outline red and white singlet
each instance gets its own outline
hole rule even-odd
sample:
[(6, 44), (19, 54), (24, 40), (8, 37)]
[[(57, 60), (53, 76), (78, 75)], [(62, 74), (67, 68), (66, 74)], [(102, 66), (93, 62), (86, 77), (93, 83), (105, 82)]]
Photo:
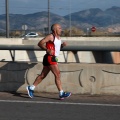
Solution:
[(53, 34), (54, 38), (54, 40), (52, 41), (47, 42), (46, 44), (46, 48), (50, 50), (54, 50), (53, 51), (52, 55), (46, 54), (43, 59), (43, 65), (46, 66), (53, 65), (57, 64), (58, 59), (55, 57), (58, 57), (60, 52), (61, 46), (61, 39), (57, 39)]
[(59, 54), (61, 46), (61, 39), (57, 39), (55, 36), (53, 41), (54, 42), (50, 41), (46, 43), (46, 48), (52, 50), (53, 50), (53, 54), (51, 55), (58, 56), (59, 56)]

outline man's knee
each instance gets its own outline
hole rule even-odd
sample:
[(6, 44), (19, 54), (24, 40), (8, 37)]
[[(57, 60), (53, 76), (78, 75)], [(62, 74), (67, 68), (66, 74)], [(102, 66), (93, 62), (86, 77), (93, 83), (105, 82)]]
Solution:
[(56, 75), (55, 73), (55, 77), (59, 79), (60, 77), (60, 73), (59, 71)]
[(38, 76), (38, 79), (42, 79), (43, 80), (46, 76), (42, 74)]

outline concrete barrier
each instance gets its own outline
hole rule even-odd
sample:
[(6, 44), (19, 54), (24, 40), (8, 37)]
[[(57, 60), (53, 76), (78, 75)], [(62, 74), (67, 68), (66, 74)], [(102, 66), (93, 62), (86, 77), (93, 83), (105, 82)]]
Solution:
[[(60, 64), (59, 64), (61, 72), (61, 77), (63, 88), (66, 91), (70, 91), (74, 94), (101, 94), (120, 95), (120, 65), (118, 64), (99, 64), (102, 63), (120, 63), (120, 52), (96, 52), (88, 51), (84, 52), (78, 51), (80, 52), (64, 51), (66, 52), (62, 51), (61, 50), (59, 60)], [(1, 50), (0, 52), (2, 53), (0, 57), (0, 60), (5, 62), (0, 62), (0, 91), (9, 91), (7, 92), (16, 91), (26, 91), (26, 89), (25, 89), (27, 85), (31, 85), (35, 79), (40, 73), (42, 68), (42, 64), (41, 64), (43, 56), (45, 53), (45, 51), (14, 51), (16, 52), (12, 51)], [(42, 82), (42, 83), (37, 86), (35, 90), (35, 92), (58, 92), (58, 91), (55, 84), (54, 77), (52, 73), (50, 73)], [(91, 40), (94, 41), (120, 41), (120, 37), (102, 37), (98, 38), (98, 37), (93, 38), (87, 37), (89, 38), (80, 37), (78, 38), (71, 38), (72, 42), (70, 42), (70, 38), (63, 38), (63, 40), (68, 41), (68, 43), (73, 44), (78, 44), (79, 41), (86, 41), (86, 42)], [(14, 39), (12, 38), (8, 39), (4, 39), (0, 38), (0, 44), (4, 44), (21, 45), (35, 45), (37, 44), (39, 40), (30, 40)], [(12, 54), (16, 55), (15, 56), (15, 61), (17, 62), (9, 62), (12, 61)]]
[[(89, 64), (71, 63), (59, 63), (59, 65), (61, 73), (61, 78), (63, 89), (66, 91), (70, 91), (74, 94), (100, 94), (105, 95), (103, 94), (112, 95), (120, 95), (120, 65), (118, 64)], [(21, 62), (0, 62), (0, 91), (7, 91), (9, 92), (13, 91), (17, 91), (21, 92), (26, 91), (26, 86), (32, 84), (37, 76), (39, 75), (42, 69), (42, 65), (41, 63)], [(36, 87), (35, 92), (51, 92), (55, 93), (59, 91), (57, 89), (56, 87), (53, 74), (50, 72), (46, 78)]]

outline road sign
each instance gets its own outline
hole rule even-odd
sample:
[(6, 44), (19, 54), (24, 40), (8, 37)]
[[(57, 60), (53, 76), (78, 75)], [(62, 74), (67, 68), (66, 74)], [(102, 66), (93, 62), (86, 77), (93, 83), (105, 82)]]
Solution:
[(95, 32), (96, 31), (96, 27), (93, 26), (91, 29), (92, 32)]
[(28, 26), (26, 25), (22, 25), (22, 30), (27, 30), (28, 28)]

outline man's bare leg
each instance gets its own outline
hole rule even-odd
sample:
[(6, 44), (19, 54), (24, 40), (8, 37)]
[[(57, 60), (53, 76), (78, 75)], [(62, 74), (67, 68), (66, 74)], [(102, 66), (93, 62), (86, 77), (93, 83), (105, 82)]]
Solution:
[(53, 74), (54, 74), (55, 78), (55, 82), (58, 89), (60, 92), (62, 90), (62, 86), (60, 78), (60, 71), (58, 65), (50, 65), (49, 67)]
[(62, 100), (65, 98), (69, 97), (71, 94), (72, 93), (68, 92), (67, 93), (63, 91), (60, 77), (60, 71), (58, 65), (50, 65), (49, 67), (53, 74), (54, 74), (55, 78), (55, 82), (57, 87), (59, 91), (59, 98)]
[(45, 66), (44, 66), (42, 71), (40, 75), (36, 78), (33, 84), (35, 86), (37, 86), (47, 75), (50, 71), (49, 67)]
[(33, 84), (34, 85), (28, 86), (26, 87), (28, 88), (26, 88), (28, 92), (29, 97), (32, 98), (34, 97), (33, 92), (36, 86), (46, 77), (50, 70), (49, 67), (43, 67), (43, 69), (41, 73), (35, 80)]

